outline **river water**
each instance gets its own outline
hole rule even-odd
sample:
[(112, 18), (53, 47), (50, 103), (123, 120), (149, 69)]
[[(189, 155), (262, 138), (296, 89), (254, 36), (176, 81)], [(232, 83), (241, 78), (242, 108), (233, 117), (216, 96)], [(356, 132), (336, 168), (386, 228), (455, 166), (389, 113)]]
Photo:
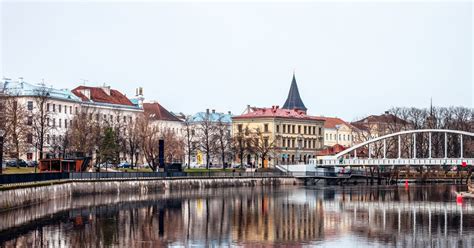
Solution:
[(329, 247), (474, 247), (474, 200), (457, 201), (455, 191), (466, 190), (464, 186), (431, 185), (406, 187), (394, 186), (357, 186), (351, 187), (291, 186), (165, 191), (148, 195), (134, 195), (130, 194), (77, 196), (55, 200), (31, 207), (0, 212), (0, 247), (197, 247), (219, 247), (223, 246), (266, 247), (274, 245), (310, 247), (318, 246)]

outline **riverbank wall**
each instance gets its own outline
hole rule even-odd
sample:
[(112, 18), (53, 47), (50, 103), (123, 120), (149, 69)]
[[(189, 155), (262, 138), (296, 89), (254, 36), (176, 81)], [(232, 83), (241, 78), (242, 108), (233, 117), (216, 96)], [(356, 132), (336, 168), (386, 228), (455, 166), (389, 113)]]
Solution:
[(294, 178), (284, 177), (273, 177), (269, 178), (188, 178), (174, 179), (144, 180), (67, 180), (52, 182), (48, 185), (43, 184), (39, 186), (34, 184), (28, 185), (22, 185), (0, 191), (0, 211), (41, 203), (49, 200), (77, 195), (135, 193), (139, 195), (153, 193), (162, 192), (167, 189), (188, 189), (211, 188), (238, 187), (273, 186), (284, 185), (292, 185), (301, 184), (301, 181)]

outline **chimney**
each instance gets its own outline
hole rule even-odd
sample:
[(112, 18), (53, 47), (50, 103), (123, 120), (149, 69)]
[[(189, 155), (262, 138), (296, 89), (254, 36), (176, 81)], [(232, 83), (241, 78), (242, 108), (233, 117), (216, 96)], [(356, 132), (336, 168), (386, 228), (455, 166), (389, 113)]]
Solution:
[(23, 82), (23, 77), (19, 77), (18, 80), (19, 83), (23, 83), (24, 81)]
[(385, 111), (385, 115), (388, 115), (389, 113), (389, 111)]
[(228, 115), (231, 115), (231, 111), (228, 111)]
[(144, 99), (146, 99), (143, 96), (143, 89), (142, 87), (138, 87), (137, 89), (136, 87), (136, 98), (138, 101), (138, 106), (139, 108), (143, 108)]
[(215, 109), (212, 109), (212, 113), (215, 114)]
[(247, 105), (247, 113), (250, 113), (250, 105)]
[(90, 100), (91, 96), (90, 91), (90, 89), (81, 89), (80, 92), (84, 95)]
[(110, 86), (105, 86), (105, 84), (102, 88), (102, 89), (106, 94), (110, 96), (110, 90), (111, 92)]

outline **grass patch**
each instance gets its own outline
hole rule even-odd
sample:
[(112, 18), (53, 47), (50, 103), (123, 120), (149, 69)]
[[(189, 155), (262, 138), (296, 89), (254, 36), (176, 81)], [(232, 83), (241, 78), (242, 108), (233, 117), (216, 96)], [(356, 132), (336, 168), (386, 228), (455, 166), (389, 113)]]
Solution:
[[(35, 172), (35, 168), (33, 167), (18, 167), (20, 168), (14, 167), (6, 167), (5, 169), (4, 167), (2, 172), (5, 174), (20, 174), (29, 173), (33, 173)], [(39, 172), (39, 170), (36, 171)]]

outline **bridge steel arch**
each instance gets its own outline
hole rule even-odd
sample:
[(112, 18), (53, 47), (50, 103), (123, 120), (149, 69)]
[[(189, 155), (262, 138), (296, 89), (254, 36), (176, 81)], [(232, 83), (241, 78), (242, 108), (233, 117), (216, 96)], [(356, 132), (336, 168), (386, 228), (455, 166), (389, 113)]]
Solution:
[(461, 143), (461, 159), (463, 156), (463, 138), (462, 140), (463, 135), (467, 136), (474, 137), (474, 133), (465, 131), (445, 129), (419, 129), (417, 130), (412, 130), (402, 131), (395, 133), (393, 133), (378, 137), (364, 142), (351, 147), (333, 156), (334, 159), (337, 159), (343, 156), (352, 152), (355, 152), (355, 157), (357, 157), (356, 151), (359, 148), (369, 145), (369, 159), (371, 154), (370, 149), (370, 144), (380, 141), (384, 141), (384, 158), (386, 155), (386, 145), (385, 140), (392, 137), (398, 137), (398, 152), (399, 158), (401, 157), (400, 138), (402, 135), (413, 134), (414, 140), (415, 141), (413, 146), (414, 150), (414, 154), (416, 155), (416, 133), (429, 133), (429, 147), (430, 159), (431, 157), (431, 133), (445, 133), (444, 142), (445, 154), (445, 158), (447, 158), (447, 134), (459, 134), (461, 140), (460, 145)]

